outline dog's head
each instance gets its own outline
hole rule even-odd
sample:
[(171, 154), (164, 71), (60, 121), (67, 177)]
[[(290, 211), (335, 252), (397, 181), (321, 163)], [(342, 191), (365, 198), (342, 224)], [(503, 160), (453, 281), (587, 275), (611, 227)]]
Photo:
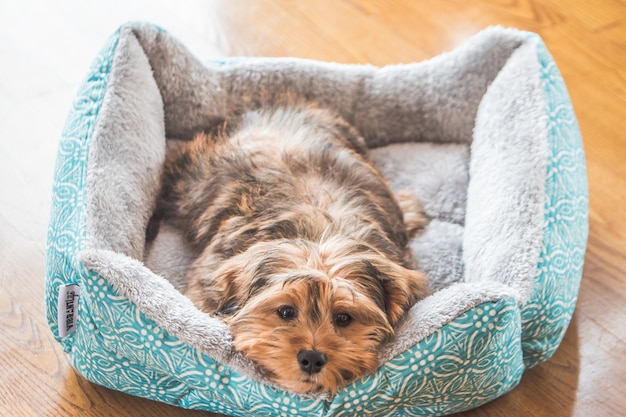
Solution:
[(394, 328), (406, 314), (408, 310), (425, 292), (426, 285), (422, 273), (402, 267), (370, 248), (349, 239), (335, 236), (325, 242), (317, 244), (301, 240), (280, 240), (255, 244), (246, 251), (225, 261), (209, 278), (195, 280), (196, 284), (187, 290), (187, 295), (202, 309), (222, 316), (231, 329), (235, 349), (242, 351), (265, 371), (270, 379), (282, 387), (295, 392), (305, 393), (326, 391), (334, 393), (349, 381), (373, 371), (378, 366), (377, 349), (394, 334)]

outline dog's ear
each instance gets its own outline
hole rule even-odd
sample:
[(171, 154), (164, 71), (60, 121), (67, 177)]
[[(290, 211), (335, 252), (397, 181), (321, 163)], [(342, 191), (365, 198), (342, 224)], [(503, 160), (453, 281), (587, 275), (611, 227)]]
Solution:
[(215, 271), (208, 271), (201, 267), (196, 269), (192, 263), (188, 274), (189, 284), (185, 291), (185, 295), (190, 298), (195, 305), (204, 312), (221, 316), (228, 316), (233, 314), (238, 311), (242, 304), (241, 293), (238, 283), (241, 269), (234, 266), (230, 266), (219, 268)]
[(380, 280), (385, 293), (386, 309), (386, 313), (391, 326), (394, 327), (405, 317), (411, 307), (418, 301), (426, 297), (428, 291), (426, 278), (421, 272), (405, 268), (398, 265), (387, 265), (384, 267), (380, 268), (381, 272)]

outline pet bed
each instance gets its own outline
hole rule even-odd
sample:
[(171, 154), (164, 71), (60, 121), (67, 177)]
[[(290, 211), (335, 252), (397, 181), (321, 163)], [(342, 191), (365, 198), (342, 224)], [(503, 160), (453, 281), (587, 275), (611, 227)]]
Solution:
[[(189, 408), (242, 416), (443, 415), (476, 407), (514, 389), (526, 369), (549, 359), (561, 341), (576, 304), (588, 229), (588, 201), (584, 155), (576, 119), (559, 71), (538, 35), (499, 27), (486, 29), (455, 50), (424, 62), (379, 68), (283, 58), (215, 59), (203, 65), (165, 31), (145, 23), (122, 25), (96, 58), (71, 110), (58, 151), (47, 251), (46, 280), (47, 316), (52, 331), (67, 353), (74, 368), (90, 381), (131, 394)], [(164, 227), (151, 247), (145, 247), (145, 232), (159, 188), (159, 174), (168, 146), (174, 140), (187, 140), (223, 118), (272, 101), (287, 93), (335, 110), (360, 130), (372, 149), (372, 157), (395, 188), (410, 189), (423, 200), (431, 224), (412, 245), (419, 267), (430, 276), (432, 295), (415, 305), (394, 339), (380, 353), (380, 369), (340, 390), (334, 397), (302, 396), (281, 390), (265, 380), (250, 361), (232, 349), (228, 328), (220, 321), (200, 312), (177, 290), (189, 254), (176, 231)]]

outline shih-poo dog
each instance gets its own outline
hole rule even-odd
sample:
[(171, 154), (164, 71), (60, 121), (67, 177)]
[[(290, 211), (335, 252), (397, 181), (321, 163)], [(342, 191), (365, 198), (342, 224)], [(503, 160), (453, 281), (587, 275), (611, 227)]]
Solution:
[(162, 190), (155, 217), (166, 220), (183, 231), (197, 256), (188, 269), (185, 294), (202, 310), (224, 320), (232, 332), (234, 348), (253, 360), (270, 380), (285, 389), (299, 393), (334, 393), (347, 383), (376, 369), (379, 348), (394, 335), (394, 330), (414, 303), (425, 296), (427, 285), (423, 274), (414, 269), (408, 244), (413, 235), (424, 227), (426, 220), (420, 202), (408, 192), (394, 194), (383, 177), (369, 159), (365, 141), (353, 127), (333, 112), (313, 105), (294, 104), (265, 110), (251, 111), (209, 133), (200, 133), (169, 156), (164, 166)]

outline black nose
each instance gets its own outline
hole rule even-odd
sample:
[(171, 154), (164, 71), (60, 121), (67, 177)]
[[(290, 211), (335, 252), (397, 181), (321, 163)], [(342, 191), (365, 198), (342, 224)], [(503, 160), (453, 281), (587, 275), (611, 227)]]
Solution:
[(327, 362), (327, 356), (323, 353), (313, 350), (302, 350), (297, 353), (297, 358), (301, 370), (310, 374), (314, 374), (319, 373), (324, 366)]

